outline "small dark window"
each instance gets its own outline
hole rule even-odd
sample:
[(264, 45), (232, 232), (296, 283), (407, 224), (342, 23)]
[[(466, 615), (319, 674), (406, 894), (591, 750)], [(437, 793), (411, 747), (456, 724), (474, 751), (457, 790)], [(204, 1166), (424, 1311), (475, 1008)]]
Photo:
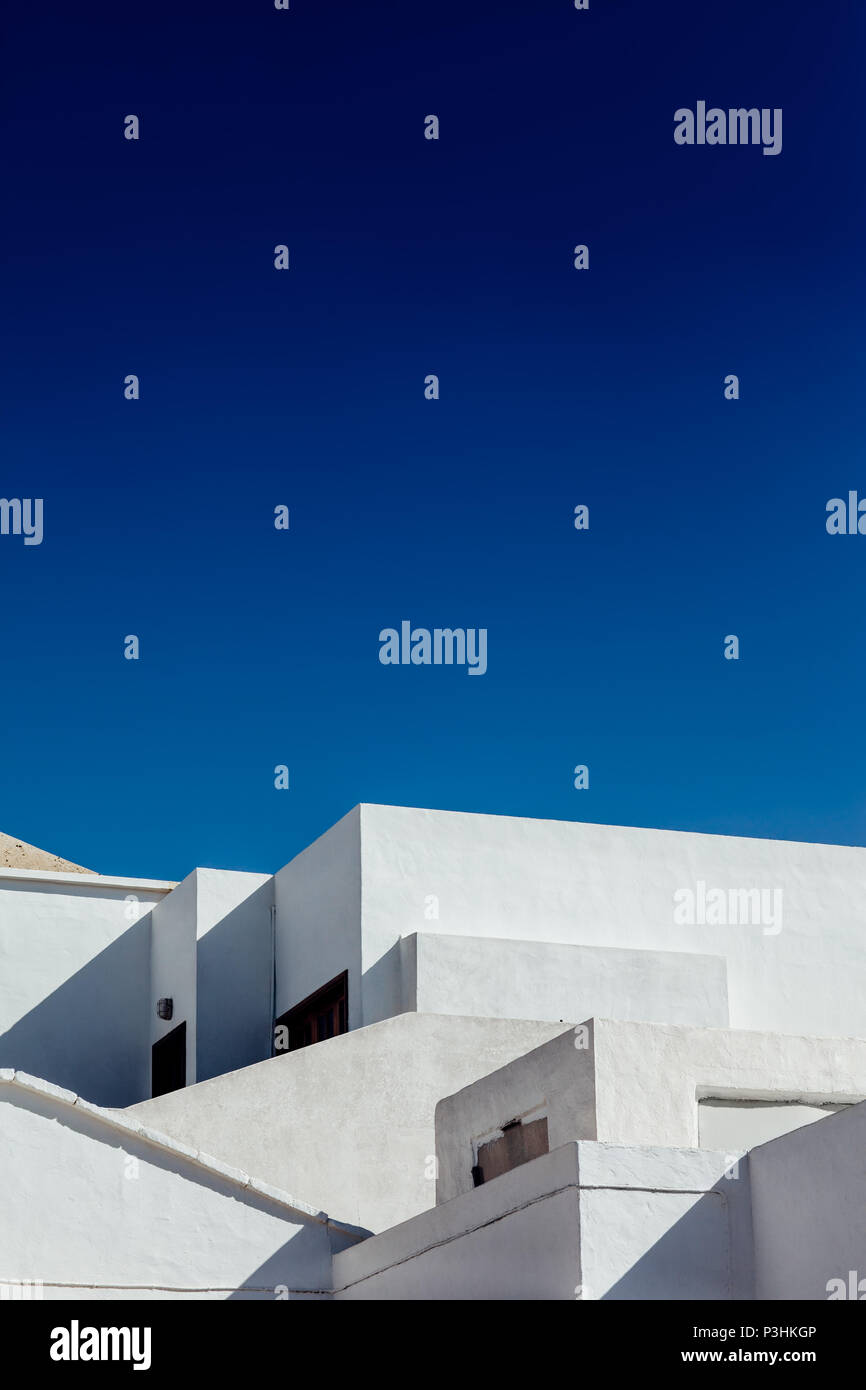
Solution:
[(512, 1121), (503, 1126), (503, 1135), (479, 1147), (476, 1164), (472, 1169), (473, 1182), (476, 1187), (520, 1165), (549, 1152), (547, 1117), (528, 1122)]
[(186, 1083), (186, 1023), (185, 1020), (152, 1046), (152, 1097), (156, 1097), (184, 1087)]
[(293, 1051), (348, 1031), (348, 973), (347, 970), (277, 1019), (274, 1030), (287, 1029), (288, 1047), (277, 1047), (277, 1051)]

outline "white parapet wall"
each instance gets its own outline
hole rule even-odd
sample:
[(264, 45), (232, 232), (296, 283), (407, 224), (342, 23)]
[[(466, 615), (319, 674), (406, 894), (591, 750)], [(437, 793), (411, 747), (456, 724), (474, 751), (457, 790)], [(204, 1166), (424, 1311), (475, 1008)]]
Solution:
[(628, 1148), (585, 1142), (566, 1145), (334, 1257), (334, 1297), (339, 1300), (707, 1300), (750, 1299), (753, 1294), (752, 1246), (746, 1161), (735, 1178), (728, 1177), (729, 1156), (706, 1152)]
[(753, 1216), (756, 1250), (756, 1297), (767, 1300), (866, 1300), (866, 1104), (862, 1104), (755, 1148), (750, 1156)]
[(728, 1011), (725, 962), (722, 958), (682, 952), (637, 950), (437, 934), (422, 932), (403, 939), (403, 972), (409, 990), (403, 1006), (425, 1013), (534, 1018), (558, 1021), (596, 1016), (708, 1027), (727, 1027)]
[(560, 1032), (563, 1025), (544, 1022), (429, 1016), (406, 1014), (154, 1099), (125, 1112), (193, 1147), (212, 1152), (282, 1188), (299, 1192), (340, 1219), (371, 1230), (381, 1230), (435, 1204), (435, 1153), (434, 1112), (438, 1100)]
[(720, 957), (725, 961), (731, 1027), (816, 1036), (866, 1036), (866, 963), (862, 950), (862, 904), (866, 895), (866, 849), (826, 845), (368, 805), (361, 806), (359, 823), (365, 1023), (401, 1008), (399, 941), (418, 933)]
[[(446, 1202), (472, 1188), (479, 1143), (491, 1141), (512, 1120), (545, 1118), (551, 1150), (572, 1140), (592, 1139), (615, 1144), (694, 1148), (722, 1142), (730, 1153), (745, 1151), (765, 1138), (768, 1119), (764, 1106), (774, 1105), (773, 1121), (792, 1130), (829, 1112), (821, 1107), (851, 1105), (866, 1097), (866, 1040), (805, 1038), (756, 1032), (677, 1027), (597, 1019), (580, 1024), (439, 1102), (436, 1112), (437, 1202)], [(713, 1108), (705, 1137), (701, 1136), (702, 1105)], [(761, 1102), (759, 1109), (746, 1102)]]
[(38, 1288), (40, 1298), (111, 1299), (199, 1298), (210, 1299), (322, 1299), (331, 1296), (331, 1255), (363, 1237), (314, 1208), (201, 1151), (179, 1144), (129, 1116), (107, 1112), (68, 1092), (32, 1077), (4, 1070), (0, 1077), (0, 1290), (13, 1297)]

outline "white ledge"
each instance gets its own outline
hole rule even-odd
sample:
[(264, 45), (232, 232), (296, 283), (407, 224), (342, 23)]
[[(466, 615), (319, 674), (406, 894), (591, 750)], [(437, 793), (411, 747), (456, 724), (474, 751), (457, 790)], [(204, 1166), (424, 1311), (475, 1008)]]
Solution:
[(0, 886), (4, 882), (17, 880), (38, 883), (54, 883), (67, 885), (117, 889), (129, 888), (151, 893), (168, 893), (178, 886), (177, 881), (157, 880), (137, 878), (105, 876), (97, 874), (75, 873), (65, 873), (49, 870), (29, 870), (3, 867), (0, 871)]

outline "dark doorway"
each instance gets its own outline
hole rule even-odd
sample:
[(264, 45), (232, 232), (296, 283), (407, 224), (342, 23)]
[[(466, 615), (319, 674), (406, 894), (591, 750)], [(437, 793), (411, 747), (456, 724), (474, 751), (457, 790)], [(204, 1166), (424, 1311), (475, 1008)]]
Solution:
[(277, 1019), (275, 1025), (276, 1051), (293, 1051), (348, 1031), (348, 971), (344, 972)]
[(156, 1097), (184, 1087), (186, 1083), (186, 1022), (184, 1021), (152, 1046), (152, 1097)]

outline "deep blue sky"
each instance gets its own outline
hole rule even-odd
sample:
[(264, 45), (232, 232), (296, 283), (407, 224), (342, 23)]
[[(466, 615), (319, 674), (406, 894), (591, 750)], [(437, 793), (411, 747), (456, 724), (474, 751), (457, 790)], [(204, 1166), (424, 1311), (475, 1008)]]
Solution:
[[(273, 871), (358, 801), (865, 844), (866, 537), (828, 537), (825, 501), (866, 485), (864, 458), (864, 6), (857, 0), (595, 1), (581, 14), (566, 0), (294, 0), (287, 14), (265, 1), (23, 5), (6, 22), (2, 69), (5, 260), (1, 496), (45, 498), (44, 544), (1, 535), (0, 828), (103, 872), (180, 878), (197, 864)], [(421, 626), (487, 627), (489, 672), (380, 666), (378, 632), (405, 619)], [(784, 108), (784, 151), (675, 146), (672, 113), (696, 103)], [(571, 268), (575, 243), (590, 244), (590, 272)], [(142, 400), (123, 400), (123, 377), (140, 374)], [(741, 637), (740, 662), (722, 659), (725, 634)], [(741, 400), (722, 399), (726, 373), (740, 374)], [(273, 247), (290, 245), (291, 271), (273, 270)], [(275, 504), (291, 507), (291, 531), (273, 530)], [(141, 636), (141, 660), (123, 660), (125, 634)], [(573, 530), (573, 507), (590, 505), (590, 532)], [(125, 114), (140, 115), (141, 140), (123, 140)], [(590, 790), (572, 789), (574, 764), (589, 764)], [(441, 400), (424, 401), (423, 378), (440, 374)], [(440, 115), (439, 143), (422, 138), (426, 114)], [(275, 764), (290, 766), (291, 790), (273, 789)]]

